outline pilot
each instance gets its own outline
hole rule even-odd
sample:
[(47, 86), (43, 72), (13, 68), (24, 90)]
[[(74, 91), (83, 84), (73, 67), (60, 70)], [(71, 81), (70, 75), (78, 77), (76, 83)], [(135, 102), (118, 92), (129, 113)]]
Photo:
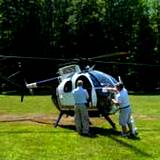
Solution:
[(82, 80), (78, 80), (77, 83), (77, 88), (75, 88), (72, 92), (74, 97), (75, 103), (75, 124), (77, 132), (81, 135), (85, 135), (88, 136), (90, 135), (89, 130), (89, 118), (88, 114), (87, 103), (89, 96), (88, 92), (87, 90), (83, 88), (83, 82)]
[(122, 129), (121, 135), (125, 137), (126, 137), (128, 132), (127, 130), (129, 127), (130, 135), (128, 136), (135, 137), (137, 134), (136, 127), (134, 126), (134, 122), (131, 112), (131, 108), (129, 100), (128, 92), (126, 88), (124, 87), (123, 83), (119, 82), (115, 85), (115, 87), (113, 88), (107, 88), (107, 90), (114, 91), (116, 94), (115, 99), (112, 99), (113, 103), (119, 106), (119, 123)]

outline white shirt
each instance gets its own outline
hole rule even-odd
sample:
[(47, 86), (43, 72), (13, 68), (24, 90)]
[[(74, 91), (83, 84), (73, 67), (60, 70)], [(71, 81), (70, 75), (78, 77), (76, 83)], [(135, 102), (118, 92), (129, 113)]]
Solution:
[(120, 106), (120, 108), (126, 107), (126, 106), (130, 105), (129, 100), (128, 91), (124, 88), (116, 94), (116, 99)]

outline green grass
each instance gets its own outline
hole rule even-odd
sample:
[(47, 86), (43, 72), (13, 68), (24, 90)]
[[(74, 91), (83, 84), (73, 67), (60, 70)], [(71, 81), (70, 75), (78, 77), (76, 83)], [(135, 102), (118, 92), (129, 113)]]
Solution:
[[(9, 117), (8, 121), (0, 121), (0, 160), (159, 160), (160, 158), (160, 96), (130, 96), (134, 116), (139, 133), (139, 139), (135, 140), (124, 138), (111, 131), (109, 125), (102, 117), (90, 119), (93, 124), (92, 128), (96, 132), (96, 136), (92, 138), (79, 136), (75, 131), (73, 123), (68, 122), (68, 118), (64, 117), (60, 124), (64, 124), (65, 127), (59, 126), (56, 128), (53, 127), (53, 119), (49, 119), (50, 117), (54, 117), (58, 115), (58, 111), (53, 106), (50, 96), (29, 96), (25, 97), (24, 102), (20, 103), (20, 97), (16, 96), (0, 96), (0, 119)], [(32, 121), (32, 119), (23, 119), (19, 121), (9, 119), (13, 116), (14, 117), (36, 116), (37, 115), (44, 115), (49, 117), (48, 120), (43, 120), (49, 123), (36, 123), (39, 121)], [(118, 113), (112, 116), (112, 117), (118, 126)], [(120, 130), (119, 125), (117, 130)]]

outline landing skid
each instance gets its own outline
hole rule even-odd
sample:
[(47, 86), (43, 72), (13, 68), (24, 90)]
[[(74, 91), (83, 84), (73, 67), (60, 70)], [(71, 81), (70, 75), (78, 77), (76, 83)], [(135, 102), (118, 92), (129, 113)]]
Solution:
[(61, 110), (56, 121), (54, 125), (54, 127), (57, 127), (64, 113), (65, 114), (68, 116), (74, 116), (74, 110)]
[(109, 123), (112, 127), (114, 129), (116, 129), (116, 125), (108, 115), (105, 115), (104, 117)]
[(62, 117), (64, 113), (62, 112), (60, 112), (58, 117), (54, 125), (54, 127), (57, 127), (59, 122), (60, 122), (60, 120)]
[[(116, 129), (116, 125), (109, 116), (110, 115), (104, 115), (104, 117), (112, 127), (114, 129)], [(59, 115), (54, 125), (54, 127), (57, 127), (64, 113), (65, 115), (66, 113), (62, 111), (59, 113)], [(66, 115), (70, 115), (73, 116), (73, 112), (72, 114), (71, 113)], [(91, 126), (91, 123), (89, 120), (90, 124)]]

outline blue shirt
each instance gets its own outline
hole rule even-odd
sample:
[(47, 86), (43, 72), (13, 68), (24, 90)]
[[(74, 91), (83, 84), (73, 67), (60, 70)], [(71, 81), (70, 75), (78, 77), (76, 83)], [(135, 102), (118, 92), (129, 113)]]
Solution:
[(75, 104), (83, 104), (87, 103), (87, 100), (89, 97), (87, 90), (83, 88), (81, 86), (76, 88), (72, 91), (75, 101)]
[(124, 87), (121, 91), (116, 94), (116, 99), (118, 102), (120, 106), (120, 108), (122, 108), (130, 105), (129, 100), (128, 92)]

